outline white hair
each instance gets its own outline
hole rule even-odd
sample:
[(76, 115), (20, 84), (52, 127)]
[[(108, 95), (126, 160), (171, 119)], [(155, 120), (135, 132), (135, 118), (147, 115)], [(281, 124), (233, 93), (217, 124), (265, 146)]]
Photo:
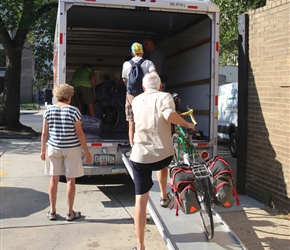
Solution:
[(146, 89), (153, 89), (160, 90), (161, 82), (159, 75), (158, 76), (157, 72), (154, 71), (145, 75), (142, 82), (142, 86)]

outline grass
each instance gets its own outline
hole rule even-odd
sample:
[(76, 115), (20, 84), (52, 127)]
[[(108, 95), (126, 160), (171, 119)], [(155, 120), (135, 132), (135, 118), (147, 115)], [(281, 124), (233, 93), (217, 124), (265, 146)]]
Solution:
[[(35, 103), (24, 103), (20, 104), (20, 110), (39, 110), (39, 104)], [(0, 103), (0, 108), (2, 107), (2, 103)]]
[(24, 104), (20, 104), (20, 110), (39, 110), (39, 104), (33, 103), (22, 103)]

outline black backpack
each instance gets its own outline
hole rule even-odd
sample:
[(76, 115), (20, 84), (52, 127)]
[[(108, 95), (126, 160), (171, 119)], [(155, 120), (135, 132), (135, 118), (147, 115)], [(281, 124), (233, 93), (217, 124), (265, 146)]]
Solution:
[(132, 60), (129, 61), (132, 66), (132, 67), (130, 71), (128, 80), (127, 85), (127, 91), (128, 93), (133, 95), (137, 95), (143, 92), (142, 85), (142, 80), (144, 76), (143, 69), (142, 71), (141, 65), (144, 61), (144, 59), (142, 58), (136, 63)]
[(230, 166), (226, 160), (221, 156), (217, 156), (207, 161), (207, 165), (212, 174), (211, 178), (211, 182), (213, 186), (213, 191), (215, 195), (215, 204), (222, 207), (229, 208), (233, 206), (234, 202), (234, 195), (235, 197), (237, 206), (241, 205), (240, 204), (235, 186), (234, 185), (234, 179), (232, 170)]
[[(169, 184), (174, 194), (174, 196), (176, 203), (176, 216), (178, 216), (178, 209), (182, 210), (185, 214), (191, 214), (195, 213), (200, 210), (200, 206), (197, 195), (194, 183), (193, 174), (192, 170), (190, 169), (182, 168), (178, 167), (174, 167), (170, 169), (170, 182)], [(171, 209), (173, 209), (175, 205), (173, 200)]]

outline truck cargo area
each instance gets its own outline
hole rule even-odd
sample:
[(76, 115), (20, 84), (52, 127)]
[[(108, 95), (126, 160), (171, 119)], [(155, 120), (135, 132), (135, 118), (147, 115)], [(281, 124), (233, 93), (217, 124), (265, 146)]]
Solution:
[[(131, 45), (135, 42), (143, 43), (146, 38), (152, 38), (164, 55), (166, 61), (165, 68), (166, 80), (165, 91), (172, 93), (177, 92), (181, 99), (180, 111), (187, 111), (187, 105), (194, 109), (194, 115), (197, 122), (196, 130), (202, 132), (203, 137), (195, 142), (198, 151), (207, 150), (210, 157), (215, 156), (217, 149), (217, 101), (218, 79), (218, 55), (219, 11), (216, 5), (209, 1), (189, 1), (171, 2), (167, 0), (153, 1), (133, 1), (125, 0), (115, 1), (111, 0), (107, 1), (102, 0), (96, 1), (76, 0), (70, 1), (60, 0), (56, 28), (54, 55), (54, 85), (65, 82), (70, 83), (75, 70), (85, 64), (91, 64), (95, 71), (97, 82), (95, 104), (103, 99), (114, 100), (120, 114), (118, 125), (111, 131), (103, 131), (99, 134), (97, 139), (87, 138), (88, 144), (93, 155), (97, 155), (95, 159), (102, 155), (108, 154), (115, 155), (114, 165), (122, 164), (121, 160), (117, 153), (117, 147), (123, 145), (128, 146), (127, 124), (125, 120), (125, 100), (126, 90), (121, 78), (122, 64), (131, 57)], [(96, 109), (97, 117), (104, 120), (104, 113)], [(111, 143), (110, 147), (100, 145), (106, 142)], [(89, 146), (101, 142), (98, 147)], [(110, 118), (114, 119), (117, 115), (113, 114)], [(98, 167), (98, 159), (94, 165)], [(144, 59), (148, 56), (145, 52)]]
[(123, 63), (131, 54), (130, 48), (132, 43), (136, 41), (142, 43), (145, 38), (154, 38), (166, 58), (166, 73), (168, 80), (166, 84), (166, 91), (173, 92), (178, 92), (182, 100), (181, 108), (185, 110), (187, 104), (194, 108), (198, 127), (208, 139), (210, 135), (210, 126), (213, 121), (210, 120), (211, 104), (212, 106), (210, 95), (214, 95), (211, 83), (212, 58), (211, 54), (212, 22), (208, 15), (189, 12), (173, 12), (169, 10), (165, 11), (143, 8), (124, 9), (118, 8), (106, 8), (102, 6), (83, 6), (73, 5), (67, 12), (67, 39), (66, 60), (67, 82), (71, 80), (73, 72), (84, 63), (91, 63), (96, 71), (98, 84), (109, 85), (111, 81), (116, 81), (120, 78)]

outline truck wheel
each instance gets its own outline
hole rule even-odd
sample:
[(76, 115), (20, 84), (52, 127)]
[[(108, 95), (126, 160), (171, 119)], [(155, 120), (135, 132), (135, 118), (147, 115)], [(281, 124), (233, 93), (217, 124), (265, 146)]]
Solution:
[(234, 131), (230, 136), (230, 152), (232, 156), (232, 157), (236, 158), (237, 156), (237, 145), (236, 138), (236, 134)]

